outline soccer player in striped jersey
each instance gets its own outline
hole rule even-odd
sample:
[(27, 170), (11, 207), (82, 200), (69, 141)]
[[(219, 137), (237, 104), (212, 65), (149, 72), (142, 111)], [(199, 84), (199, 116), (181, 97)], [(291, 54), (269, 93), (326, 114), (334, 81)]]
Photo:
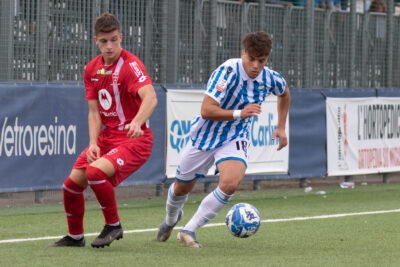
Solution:
[(195, 235), (196, 230), (203, 226), (217, 215), (230, 200), (245, 174), (247, 165), (249, 141), (249, 132), (252, 119), (261, 113), (261, 104), (270, 93), (278, 96), (278, 123), (272, 139), (279, 138), (278, 151), (288, 144), (285, 127), (290, 101), (289, 89), (283, 77), (278, 73), (265, 66), (271, 50), (272, 43), (267, 32), (259, 32), (246, 34), (242, 39), (243, 47), (241, 57), (227, 60), (213, 72), (208, 82), (201, 108), (201, 114), (192, 121), (190, 132), (190, 139), (182, 153), (176, 173), (176, 178), (169, 188), (166, 204), (166, 217), (160, 226), (156, 237), (157, 241), (167, 241), (174, 227), (183, 215), (182, 209), (198, 178), (204, 177), (215, 162), (219, 175), (218, 187), (204, 198), (194, 215), (178, 234), (177, 238), (188, 246), (198, 248), (202, 247)]
[(119, 21), (111, 13), (106, 13), (97, 18), (94, 28), (95, 32), (94, 40), (102, 53), (87, 64), (85, 69), (84, 80), (89, 109), (88, 123), (89, 127), (89, 145), (80, 155), (75, 163), (69, 176), (63, 184), (64, 206), (67, 217), (68, 229), (68, 235), (49, 246), (85, 246), (83, 223), (84, 211), (84, 191), (89, 185), (95, 194), (105, 218), (105, 225), (99, 236), (93, 240), (91, 246), (96, 247), (109, 246), (113, 241), (122, 238), (123, 231), (118, 214), (115, 196), (114, 188), (144, 164), (152, 153), (153, 137), (148, 121), (150, 116), (157, 104), (157, 98), (150, 78), (147, 74), (144, 65), (137, 57), (121, 47), (122, 35)]

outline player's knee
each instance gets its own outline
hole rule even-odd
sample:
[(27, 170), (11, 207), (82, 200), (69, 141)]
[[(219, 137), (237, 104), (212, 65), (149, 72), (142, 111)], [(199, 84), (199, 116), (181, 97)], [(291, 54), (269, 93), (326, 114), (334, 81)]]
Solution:
[(88, 186), (87, 179), (85, 173), (85, 169), (73, 169), (70, 174), (68, 178), (64, 181), (64, 185), (66, 182), (67, 184), (69, 179), (74, 183), (80, 186), (82, 186), (86, 188)]
[(174, 189), (174, 195), (179, 196), (183, 196), (189, 194), (192, 189), (194, 185), (194, 183), (184, 183), (176, 181), (175, 180)]
[(91, 166), (89, 165), (86, 169), (86, 177), (90, 185), (90, 181), (96, 181), (107, 180), (108, 178), (108, 176), (100, 169), (96, 167)]
[(238, 187), (240, 183), (241, 182), (232, 181), (227, 182), (219, 183), (219, 187), (222, 192), (228, 195), (230, 195), (234, 194), (234, 193)]
[(79, 182), (75, 180), (71, 177), (69, 177), (64, 181), (63, 186), (64, 195), (67, 191), (68, 192), (76, 194), (82, 193), (86, 188), (87, 187), (87, 183), (86, 179), (85, 182)]

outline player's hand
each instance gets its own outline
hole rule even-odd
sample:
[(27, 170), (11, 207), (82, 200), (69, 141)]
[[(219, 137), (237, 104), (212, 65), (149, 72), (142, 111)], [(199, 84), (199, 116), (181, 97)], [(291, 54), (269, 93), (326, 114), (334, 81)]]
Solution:
[(250, 104), (245, 107), (245, 108), (241, 110), (241, 118), (244, 119), (250, 117), (257, 117), (261, 112), (261, 106), (258, 104)]
[(132, 120), (129, 124), (125, 125), (125, 130), (128, 130), (127, 136), (131, 138), (135, 138), (135, 139), (140, 137), (143, 136), (144, 133), (139, 124), (133, 121)]
[(278, 136), (279, 140), (279, 144), (277, 149), (278, 151), (287, 146), (288, 142), (285, 130), (283, 129), (279, 129), (277, 128), (274, 132), (272, 138), (272, 140), (275, 140)]
[(89, 148), (86, 153), (87, 157), (87, 161), (90, 163), (94, 162), (95, 161), (100, 158), (100, 148), (96, 145), (90, 145)]

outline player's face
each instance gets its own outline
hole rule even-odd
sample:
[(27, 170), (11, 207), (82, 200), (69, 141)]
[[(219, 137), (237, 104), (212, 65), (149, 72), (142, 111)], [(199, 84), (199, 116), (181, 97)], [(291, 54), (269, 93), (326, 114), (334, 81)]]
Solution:
[(256, 78), (260, 73), (267, 62), (268, 58), (267, 56), (255, 57), (248, 53), (244, 50), (242, 50), (241, 59), (242, 57), (242, 64), (245, 71), (248, 76), (252, 79)]
[(105, 65), (109, 65), (112, 64), (119, 56), (121, 52), (122, 48), (121, 49), (122, 34), (117, 30), (115, 30), (115, 31), (107, 33), (99, 33), (94, 37), (95, 41), (101, 52), (103, 56)]

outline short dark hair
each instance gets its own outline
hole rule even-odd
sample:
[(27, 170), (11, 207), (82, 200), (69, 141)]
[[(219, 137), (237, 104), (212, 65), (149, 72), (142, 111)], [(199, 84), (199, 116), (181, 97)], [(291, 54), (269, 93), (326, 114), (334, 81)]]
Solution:
[(272, 46), (272, 42), (267, 32), (263, 31), (258, 31), (258, 32), (246, 34), (243, 38), (242, 41), (243, 46), (246, 52), (251, 55), (257, 57), (266, 56), (268, 57), (270, 53)]
[(121, 31), (121, 28), (119, 20), (112, 14), (110, 13), (104, 13), (98, 17), (97, 18), (95, 22), (94, 31), (95, 36), (96, 36), (100, 33), (108, 33), (116, 30)]

